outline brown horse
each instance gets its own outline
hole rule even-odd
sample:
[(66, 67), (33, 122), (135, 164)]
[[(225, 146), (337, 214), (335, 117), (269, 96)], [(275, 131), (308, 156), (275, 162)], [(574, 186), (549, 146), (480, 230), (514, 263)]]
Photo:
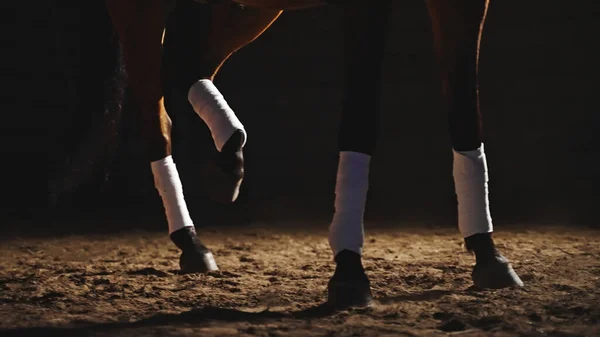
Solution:
[[(199, 241), (186, 206), (179, 177), (171, 156), (171, 122), (163, 104), (163, 84), (183, 90), (194, 110), (209, 128), (219, 155), (212, 170), (216, 198), (229, 202), (235, 201), (243, 178), (243, 150), (247, 136), (243, 125), (212, 82), (219, 69), (230, 55), (258, 37), (276, 20), (283, 10), (291, 10), (328, 4), (326, 0), (175, 0), (107, 0), (110, 15), (121, 42), (130, 86), (143, 114), (142, 127), (156, 187), (162, 197), (172, 241), (181, 249), (180, 265), (182, 272), (205, 272), (218, 269), (212, 253)], [(328, 285), (330, 303), (338, 307), (369, 305), (372, 300), (369, 281), (361, 262), (363, 242), (363, 216), (366, 200), (370, 160), (377, 140), (381, 71), (392, 1), (333, 0), (344, 12), (346, 81), (339, 136), (340, 154), (336, 185), (335, 213), (329, 228), (329, 240), (337, 268)], [(489, 209), (487, 165), (483, 145), (479, 107), (477, 71), (481, 36), (490, 0), (426, 0), (433, 27), (435, 49), (440, 65), (443, 90), (447, 103), (454, 159), (453, 173), (458, 201), (459, 230), (465, 239), (467, 249), (475, 253), (476, 261), (472, 276), (475, 285), (482, 288), (497, 288), (523, 285), (510, 264), (497, 250), (492, 239), (493, 226)]]

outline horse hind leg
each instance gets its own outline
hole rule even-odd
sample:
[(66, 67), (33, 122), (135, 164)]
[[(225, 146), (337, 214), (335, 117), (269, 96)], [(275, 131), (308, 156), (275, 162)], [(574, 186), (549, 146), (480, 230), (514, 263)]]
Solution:
[(203, 176), (203, 186), (213, 200), (229, 204), (237, 199), (244, 174), (243, 148), (246, 142), (247, 134), (243, 125), (213, 82), (218, 71), (231, 54), (250, 43), (259, 36), (277, 19), (282, 11), (264, 9), (244, 8), (239, 5), (225, 2), (213, 5), (206, 5), (187, 0), (179, 1), (167, 26), (164, 42), (166, 75), (166, 85), (185, 92), (194, 110), (209, 128), (218, 152), (214, 160), (209, 161)]
[(524, 285), (508, 261), (497, 249), (492, 238), (493, 228), (488, 195), (488, 174), (483, 142), (478, 92), (478, 70), (479, 50), (483, 26), (490, 0), (427, 0), (434, 34), (434, 45), (440, 65), (444, 97), (447, 99), (449, 128), (453, 149), (453, 174), (458, 204), (458, 227), (465, 240), (467, 249), (475, 253), (476, 263), (472, 275), (475, 286), (482, 288), (501, 288)]
[(121, 43), (130, 86), (141, 111), (140, 123), (142, 135), (146, 142), (146, 155), (151, 164), (155, 185), (162, 199), (172, 241), (181, 249), (180, 267), (182, 272), (205, 272), (218, 269), (211, 252), (198, 239), (184, 199), (182, 184), (171, 155), (171, 122), (164, 108), (161, 84), (162, 32), (164, 27), (165, 10), (163, 1), (107, 0), (107, 6)]

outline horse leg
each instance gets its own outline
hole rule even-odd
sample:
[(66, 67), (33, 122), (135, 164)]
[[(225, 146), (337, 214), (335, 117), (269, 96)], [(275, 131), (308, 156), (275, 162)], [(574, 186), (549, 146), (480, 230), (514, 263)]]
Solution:
[(281, 14), (280, 10), (245, 8), (237, 4), (225, 2), (209, 5), (201, 4), (188, 0), (180, 0), (166, 29), (164, 43), (168, 84), (186, 92), (188, 99), (194, 110), (209, 128), (218, 152), (216, 160), (210, 162), (204, 187), (208, 190), (210, 196), (217, 201), (227, 203), (236, 201), (244, 175), (243, 164), (243, 150), (247, 136), (243, 125), (212, 81), (220, 68), (229, 56), (261, 35), (277, 18)]
[(370, 283), (362, 265), (361, 257), (364, 240), (363, 215), (365, 209), (369, 179), (370, 160), (376, 145), (379, 121), (382, 66), (392, 1), (387, 0), (374, 2), (354, 1), (344, 5), (345, 59), (345, 85), (341, 119), (338, 136), (339, 156), (335, 192), (335, 211), (329, 229), (329, 241), (336, 264), (336, 269), (328, 285), (328, 302), (338, 308), (353, 306), (368, 306), (372, 301)]
[(211, 253), (198, 239), (184, 199), (181, 181), (171, 155), (171, 145), (170, 134), (171, 122), (164, 108), (161, 84), (161, 65), (162, 51), (161, 41), (167, 10), (165, 2), (158, 0), (107, 0), (108, 9), (122, 46), (125, 63), (133, 95), (141, 110), (141, 131), (146, 143), (146, 152), (153, 173), (155, 185), (163, 201), (171, 239), (182, 251), (180, 263), (182, 272), (204, 272), (218, 269)]
[(497, 250), (492, 239), (493, 227), (488, 198), (488, 174), (483, 142), (478, 92), (478, 70), (479, 50), (483, 27), (488, 7), (489, 0), (427, 0), (432, 23), (435, 50), (440, 64), (443, 92), (447, 100), (449, 128), (453, 149), (453, 175), (458, 203), (458, 227), (465, 240), (467, 249), (476, 255), (476, 263), (472, 275), (475, 286), (482, 288), (500, 288), (515, 285), (522, 286), (523, 284), (508, 261)]

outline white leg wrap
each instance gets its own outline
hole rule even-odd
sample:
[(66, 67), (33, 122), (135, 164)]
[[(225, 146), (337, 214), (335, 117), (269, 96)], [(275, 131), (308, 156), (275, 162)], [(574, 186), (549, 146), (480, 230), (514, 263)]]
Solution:
[(335, 211), (332, 222), (329, 227), (329, 243), (334, 255), (345, 249), (361, 254), (364, 241), (364, 236), (363, 219), (369, 182), (369, 169), (371, 156), (356, 152), (344, 151), (340, 153), (336, 182), (335, 193)]
[(151, 162), (151, 168), (153, 173), (155, 186), (161, 196), (164, 206), (170, 234), (186, 226), (194, 226), (188, 211), (186, 203), (184, 199), (182, 184), (175, 164), (171, 156), (169, 156), (157, 161)]
[(243, 125), (239, 120), (222, 95), (213, 83), (213, 82), (207, 79), (201, 79), (191, 86), (188, 93), (188, 99), (194, 110), (207, 125), (211, 132), (216, 147), (220, 152), (227, 141), (236, 130), (241, 130), (243, 133), (243, 145), (245, 145), (247, 136)]
[(475, 234), (493, 232), (493, 227), (488, 196), (488, 174), (486, 158), (483, 143), (480, 148), (472, 151), (458, 152), (453, 150), (453, 174), (458, 204), (458, 228), (464, 238)]

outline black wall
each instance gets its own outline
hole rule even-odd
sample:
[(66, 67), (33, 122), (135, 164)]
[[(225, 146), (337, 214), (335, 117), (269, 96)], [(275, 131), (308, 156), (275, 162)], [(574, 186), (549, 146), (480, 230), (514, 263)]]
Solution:
[[(490, 176), (492, 212), (498, 219), (512, 220), (521, 219), (593, 221), (600, 175), (599, 141), (600, 111), (596, 93), (600, 5), (596, 0), (566, 1), (504, 1), (492, 1), (484, 34), (480, 70), (480, 90)], [(262, 37), (230, 58), (215, 81), (248, 130), (247, 178), (238, 204), (227, 207), (215, 206), (204, 199), (199, 168), (213, 149), (209, 133), (182, 97), (169, 93), (167, 107), (175, 122), (175, 155), (192, 209), (206, 210), (214, 206), (224, 212), (245, 212), (257, 217), (272, 215), (285, 216), (311, 211), (324, 214), (331, 212), (337, 160), (336, 135), (342, 90), (340, 13), (333, 7), (285, 13)], [(61, 170), (97, 114), (102, 112), (104, 81), (109, 77), (116, 45), (102, 2), (51, 1), (37, 7), (17, 10), (19, 36), (16, 42), (18, 59), (9, 65), (14, 98), (9, 106), (20, 121), (7, 128), (12, 138), (10, 150), (23, 168), (9, 186), (13, 197), (5, 205), (6, 213), (32, 214), (47, 206), (48, 189), (38, 177), (44, 176), (40, 159), (45, 151), (48, 177)], [(455, 203), (451, 172), (451, 154), (441, 93), (432, 52), (431, 35), (425, 4), (421, 1), (397, 2), (384, 71), (382, 134), (372, 165), (369, 211), (370, 216), (422, 217), (432, 215), (453, 216)], [(135, 205), (160, 207), (148, 165), (136, 154), (139, 143), (132, 120), (136, 106), (126, 105), (119, 147), (107, 183), (101, 174), (77, 192), (60, 200), (59, 207), (133, 209)]]

